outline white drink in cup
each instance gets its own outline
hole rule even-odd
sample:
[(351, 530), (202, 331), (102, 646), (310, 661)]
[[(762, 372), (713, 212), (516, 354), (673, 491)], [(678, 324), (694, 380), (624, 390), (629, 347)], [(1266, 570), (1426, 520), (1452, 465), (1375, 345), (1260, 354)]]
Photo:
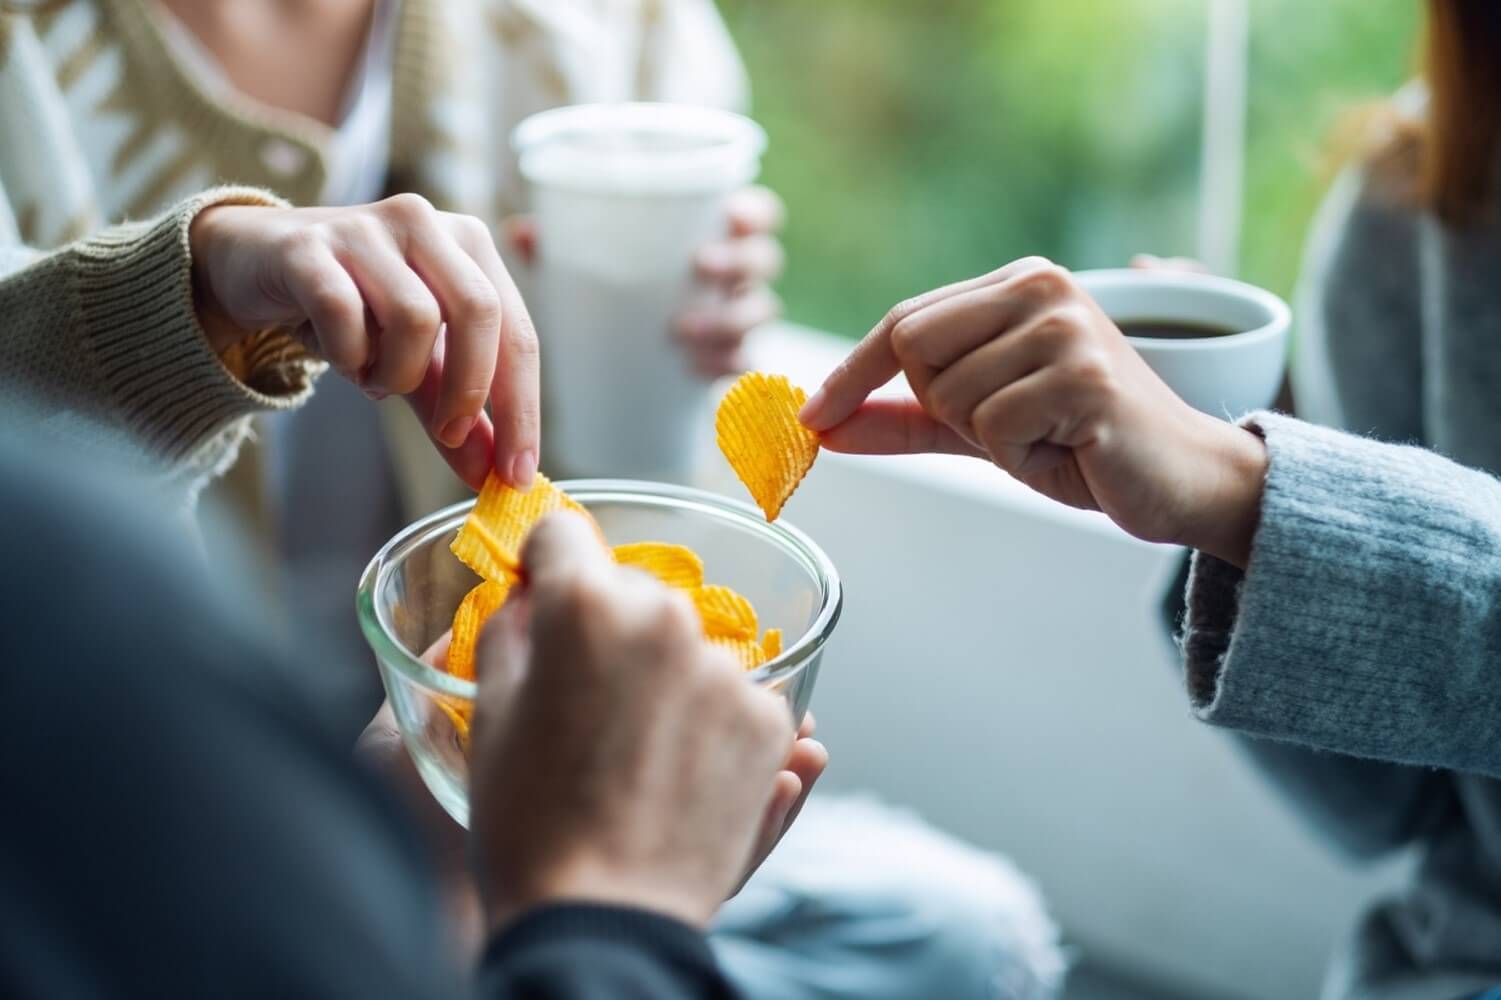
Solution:
[(709, 383), (693, 371), (672, 330), (674, 319), (696, 296), (692, 258), (702, 245), (726, 234), (725, 198), (755, 178), (767, 138), (761, 128), (744, 116), (696, 106), (639, 103), (574, 106), (541, 113), (524, 120), (512, 135), (522, 176), (529, 184), (537, 231), (537, 265), (529, 301), (542, 345), (546, 419), (544, 438), (550, 468), (567, 474), (684, 481), (711, 419)]
[(1131, 345), (1169, 386), (1191, 406), (1218, 417), (1233, 418), (1274, 403), (1284, 375), (1291, 317), (1289, 307), (1278, 296), (1252, 285), (1231, 279), (1186, 271), (1147, 269), (1109, 269), (1077, 272), (1076, 277), (1111, 319), (1127, 331), (1139, 329), (1203, 328), (1209, 336), (1128, 336)]

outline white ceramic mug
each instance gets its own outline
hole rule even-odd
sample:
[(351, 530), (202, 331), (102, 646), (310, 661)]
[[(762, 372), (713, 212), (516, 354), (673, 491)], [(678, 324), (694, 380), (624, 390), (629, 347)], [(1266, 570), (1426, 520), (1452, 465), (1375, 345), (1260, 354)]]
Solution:
[(693, 255), (701, 245), (726, 233), (725, 197), (754, 179), (767, 138), (758, 125), (741, 115), (697, 106), (639, 103), (583, 105), (550, 110), (522, 121), (513, 136), (521, 174), (529, 184), (537, 231), (538, 260), (529, 299), (542, 347), (546, 416), (544, 438), (549, 470), (574, 475), (681, 481), (687, 480), (705, 428), (712, 426), (709, 383), (690, 370), (688, 357), (672, 336), (673, 319), (695, 294)]
[(1291, 315), (1287, 304), (1274, 294), (1244, 282), (1205, 274), (1170, 270), (1108, 269), (1076, 272), (1078, 282), (1116, 323), (1151, 321), (1176, 322), (1235, 330), (1228, 334), (1189, 339), (1128, 337), (1129, 342), (1167, 385), (1194, 408), (1229, 420), (1269, 405), (1275, 400), (1284, 376)]

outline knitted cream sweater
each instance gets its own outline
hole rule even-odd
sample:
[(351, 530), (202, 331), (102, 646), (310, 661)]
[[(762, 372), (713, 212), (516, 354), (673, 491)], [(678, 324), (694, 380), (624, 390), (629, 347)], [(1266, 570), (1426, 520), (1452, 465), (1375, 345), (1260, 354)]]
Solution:
[[(317, 123), (206, 89), (174, 56), (148, 0), (0, 1), (0, 398), (24, 395), (32, 413), (85, 439), (118, 441), (165, 468), (190, 498), (211, 474), (229, 464), (254, 412), (297, 406), (318, 368), (289, 337), (269, 333), (222, 360), (208, 352), (191, 309), (186, 231), (195, 212), (216, 201), (315, 203), (324, 181), (330, 131)], [(548, 106), (594, 100), (655, 99), (738, 105), (746, 92), (741, 64), (710, 0), (402, 0), (395, 43), (389, 189), (419, 191), (441, 208), (498, 220), (523, 205), (507, 137), (519, 118)], [(226, 182), (244, 187), (203, 192)]]

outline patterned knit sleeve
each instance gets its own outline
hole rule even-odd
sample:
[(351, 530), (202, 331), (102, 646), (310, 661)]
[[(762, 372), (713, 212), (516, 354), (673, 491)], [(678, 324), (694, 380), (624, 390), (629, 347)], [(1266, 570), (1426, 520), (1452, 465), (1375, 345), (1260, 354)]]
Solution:
[(1184, 641), (1188, 688), (1195, 714), (1208, 722), (1252, 735), (1356, 757), (1501, 777), (1501, 745), (1494, 736), (1501, 710), (1495, 673), (1501, 664), (1501, 482), (1421, 449), (1380, 443), (1261, 413), (1250, 421), (1266, 438), (1270, 462), (1259, 526), (1245, 573), (1202, 553), (1195, 558)]
[(122, 448), (196, 487), (231, 461), (253, 413), (293, 408), (304, 400), (321, 365), (285, 334), (270, 332), (251, 338), (223, 357), (212, 352), (198, 322), (192, 297), (189, 226), (198, 212), (214, 204), (279, 204), (272, 196), (252, 189), (223, 188), (200, 194), (155, 220), (108, 228), (49, 253), (39, 254), (13, 243), (0, 247), (0, 402), (87, 442)]

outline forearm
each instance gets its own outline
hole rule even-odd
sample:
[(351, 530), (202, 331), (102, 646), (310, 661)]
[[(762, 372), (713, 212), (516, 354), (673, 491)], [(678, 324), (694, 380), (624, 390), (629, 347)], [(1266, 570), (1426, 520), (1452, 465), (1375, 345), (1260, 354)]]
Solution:
[(1205, 721), (1259, 735), (1358, 756), (1501, 775), (1501, 756), (1493, 737), (1493, 669), (1501, 654), (1501, 482), (1418, 449), (1380, 444), (1264, 414), (1253, 419), (1266, 439), (1270, 459), (1246, 571), (1203, 552), (1195, 558), (1184, 643), (1189, 691), (1196, 713)]
[(497, 998), (524, 997), (546, 1000), (603, 1000), (624, 996), (648, 996), (672, 1000), (679, 998), (731, 998), (737, 995), (719, 970), (701, 933), (666, 917), (626, 908), (573, 904), (547, 907), (525, 916), (496, 937), (486, 952), (479, 975), (480, 996)]
[(232, 450), (235, 435), (225, 433), (252, 413), (296, 406), (305, 396), (319, 366), (288, 336), (273, 333), (251, 338), (222, 355), (212, 350), (194, 306), (189, 228), (203, 208), (222, 203), (275, 204), (266, 194), (244, 189), (220, 189), (191, 199), (155, 221), (118, 226), (44, 256), (8, 252), (3, 259), (14, 268), (0, 278), (0, 394), (42, 419), (60, 416), (101, 436), (119, 437), (157, 462), (214, 467), (219, 460), (206, 450)]

